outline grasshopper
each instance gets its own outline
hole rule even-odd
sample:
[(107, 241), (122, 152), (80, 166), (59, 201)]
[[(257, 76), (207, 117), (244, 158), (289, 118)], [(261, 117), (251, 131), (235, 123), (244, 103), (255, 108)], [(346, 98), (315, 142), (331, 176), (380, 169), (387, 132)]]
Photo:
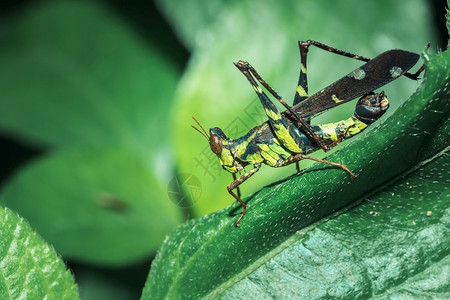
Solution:
[[(233, 175), (233, 181), (227, 188), (228, 192), (240, 203), (243, 208), (241, 215), (235, 223), (235, 227), (240, 227), (240, 223), (246, 213), (247, 205), (241, 200), (239, 186), (257, 172), (263, 164), (273, 167), (282, 167), (295, 163), (299, 172), (298, 161), (306, 159), (337, 167), (348, 173), (353, 179), (357, 176), (344, 164), (316, 158), (306, 155), (321, 149), (326, 152), (344, 140), (360, 133), (377, 120), (388, 110), (389, 103), (384, 92), (374, 93), (373, 91), (403, 75), (417, 81), (419, 74), (425, 69), (423, 64), (415, 74), (407, 72), (415, 65), (419, 58), (418, 54), (398, 49), (389, 50), (372, 59), (340, 50), (312, 40), (299, 41), (301, 64), (298, 84), (292, 106), (288, 105), (261, 77), (247, 61), (238, 61), (235, 65), (247, 79), (255, 91), (269, 120), (251, 129), (246, 135), (236, 139), (229, 139), (219, 127), (210, 128), (209, 135), (198, 121), (192, 117), (202, 130), (190, 125), (203, 135), (209, 142), (210, 148), (217, 156), (222, 167)], [(342, 78), (309, 97), (306, 70), (307, 53), (311, 45), (336, 54), (366, 62), (366, 63)], [(317, 125), (310, 125), (311, 118), (324, 111), (357, 98), (361, 97), (358, 101), (353, 115), (347, 119), (332, 123)], [(281, 113), (257, 84), (258, 82), (287, 109)], [(250, 165), (254, 167), (250, 170), (245, 172), (244, 167)], [(238, 178), (235, 173), (246, 172)]]

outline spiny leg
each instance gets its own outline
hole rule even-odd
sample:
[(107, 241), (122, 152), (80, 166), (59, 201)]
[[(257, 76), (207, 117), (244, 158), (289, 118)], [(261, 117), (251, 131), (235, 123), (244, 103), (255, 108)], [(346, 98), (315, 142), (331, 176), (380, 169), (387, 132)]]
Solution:
[(312, 45), (327, 51), (340, 55), (368, 62), (370, 59), (357, 55), (340, 50), (321, 43), (313, 40), (308, 40), (306, 41), (298, 41), (300, 51), (301, 63), (300, 73), (299, 78), (298, 85), (294, 99), (293, 106), (301, 102), (308, 97), (308, 90), (306, 70), (307, 70), (307, 55), (309, 47)]
[[(308, 93), (307, 72), (307, 56), (308, 50), (310, 43), (302, 41), (298, 41), (300, 53), (301, 63), (298, 84), (294, 98), (293, 102), (293, 106), (301, 102), (308, 97)], [(296, 166), (297, 174), (300, 170), (299, 163), (300, 162), (296, 161)], [(308, 124), (310, 124), (310, 120), (307, 120)]]
[[(344, 51), (338, 49), (316, 41), (312, 40), (305, 41), (299, 41), (299, 45), (301, 54), (301, 58), (302, 68), (304, 65), (305, 71), (305, 84), (306, 82), (306, 58), (309, 46), (312, 45), (329, 52), (354, 59), (360, 60), (366, 62), (370, 61), (371, 59), (358, 55)], [(424, 69), (426, 65), (422, 65), (418, 71), (414, 74), (407, 72), (403, 74), (405, 76), (413, 80), (417, 80), (420, 74)], [(428, 42), (427, 49), (431, 46)], [(297, 104), (295, 101), (293, 105)], [(303, 74), (301, 72), (300, 76)], [(299, 84), (300, 86), (300, 79)]]
[(236, 201), (240, 203), (243, 208), (241, 215), (235, 223), (236, 228), (241, 226), (239, 224), (245, 215), (246, 211), (246, 205), (240, 198), (240, 193), (238, 189), (238, 195), (236, 195), (233, 191), (233, 189), (238, 188), (240, 184), (244, 182), (253, 175), (260, 169), (260, 164), (256, 164), (253, 169), (247, 172), (241, 176), (237, 179), (234, 180), (227, 188), (228, 192), (236, 199)]
[(322, 141), (313, 130), (306, 120), (301, 117), (266, 83), (252, 66), (248, 62), (242, 61), (238, 61), (235, 65), (244, 75), (249, 81), (254, 88), (261, 100), (261, 95), (267, 97), (264, 93), (262, 93), (253, 76), (287, 109), (292, 117), (304, 127), (310, 136), (318, 144), (320, 148), (327, 152), (330, 148), (326, 145)]
[(312, 157), (302, 154), (296, 154), (286, 161), (285, 165), (287, 165), (291, 164), (300, 160), (307, 159), (326, 164), (336, 167), (340, 168), (346, 172), (354, 179), (358, 176), (349, 170), (348, 167), (343, 164), (325, 160)]
[(301, 61), (300, 73), (299, 76), (298, 85), (296, 89), (296, 91), (293, 102), (293, 106), (301, 102), (308, 97), (308, 93), (307, 72), (307, 59), (308, 45), (304, 46), (304, 42), (299, 41), (299, 45)]
[[(365, 57), (344, 51), (338, 49), (316, 41), (312, 40), (305, 41), (298, 41), (299, 45), (301, 60), (301, 68), (299, 78), (297, 92), (299, 89), (303, 91), (299, 93), (298, 97), (301, 97), (302, 99), (306, 99), (308, 95), (308, 90), (306, 70), (307, 64), (307, 54), (310, 46), (312, 45), (329, 52), (337, 54), (343, 56), (366, 62), (370, 61), (370, 59)], [(281, 99), (281, 97), (265, 82), (251, 65), (247, 62), (242, 62), (248, 66), (248, 69), (263, 86), (277, 99)], [(294, 105), (297, 104), (296, 99), (294, 99)]]
[(403, 75), (413, 80), (418, 80), (419, 76), (425, 69), (425, 64), (423, 64), (418, 70), (418, 71), (413, 74), (412, 74), (408, 72), (404, 73)]
[[(412, 74), (408, 72), (404, 73), (403, 75), (413, 80), (417, 80), (418, 79), (420, 74), (425, 70), (425, 64), (421, 64), (423, 65), (413, 74)], [(426, 47), (426, 49), (428, 49), (432, 46), (431, 45), (429, 42)]]
[[(316, 41), (312, 40), (308, 40), (306, 41), (299, 41), (300, 49), (304, 48), (307, 53), (307, 49), (312, 45), (329, 52), (354, 59), (363, 61), (367, 62), (371, 60), (371, 59), (359, 55), (344, 51)], [(306, 58), (306, 54), (305, 52), (305, 56)]]
[[(299, 41), (299, 45), (301, 60), (301, 64), (299, 77), (298, 84), (294, 98), (293, 102), (293, 106), (301, 102), (305, 99), (308, 98), (308, 94), (307, 71), (307, 55), (309, 44), (304, 43), (306, 42)], [(297, 160), (296, 165), (296, 169), (298, 173), (300, 170), (299, 166), (299, 162)], [(310, 124), (310, 120), (307, 120), (308, 124)]]
[[(301, 64), (299, 76), (298, 85), (296, 89), (296, 92), (294, 97), (293, 104), (294, 105), (301, 102), (308, 97), (308, 93), (307, 72), (307, 54), (309, 45), (305, 45), (304, 42), (299, 41), (299, 45), (301, 61)], [(296, 167), (297, 173), (300, 172), (299, 161), (296, 161)], [(308, 124), (311, 124), (309, 119), (308, 121), (307, 119)]]

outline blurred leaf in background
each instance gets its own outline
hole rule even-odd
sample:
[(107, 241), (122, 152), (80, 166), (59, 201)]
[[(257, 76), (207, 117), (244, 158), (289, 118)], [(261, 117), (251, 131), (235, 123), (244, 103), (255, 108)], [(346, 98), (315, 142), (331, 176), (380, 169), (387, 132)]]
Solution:
[[(145, 43), (101, 2), (50, 1), (31, 5), (12, 20), (2, 36), (3, 45), (0, 57), (0, 89), (2, 93), (0, 104), (0, 122), (1, 130), (31, 144), (47, 147), (52, 151), (17, 174), (3, 190), (1, 201), (5, 205), (21, 213), (62, 254), (69, 258), (103, 264), (121, 264), (136, 260), (155, 251), (167, 233), (181, 221), (181, 209), (168, 200), (166, 186), (171, 174), (170, 152), (167, 143), (167, 113), (178, 78), (179, 72), (156, 47)], [(121, 211), (110, 207), (102, 197), (114, 200), (127, 208)]]
[(2, 95), (0, 122), (3, 131), (10, 132), (29, 142), (42, 146), (65, 147), (77, 145), (124, 145), (134, 150), (140, 150), (146, 154), (164, 146), (167, 134), (164, 127), (167, 109), (171, 104), (172, 95), (179, 77), (179, 70), (153, 45), (147, 44), (105, 6), (96, 1), (47, 1), (33, 5), (10, 21), (1, 36), (3, 45), (0, 60), (2, 68), (0, 84)]
[(168, 231), (179, 222), (180, 216), (174, 204), (169, 201), (159, 201), (151, 196), (157, 192), (163, 194), (165, 190), (159, 190), (156, 179), (147, 167), (145, 159), (126, 149), (113, 148), (109, 149), (82, 148), (78, 147), (67, 150), (59, 150), (29, 166), (4, 188), (0, 199), (4, 205), (21, 212), (58, 251), (64, 258), (106, 265), (121, 265), (142, 260), (158, 248)]

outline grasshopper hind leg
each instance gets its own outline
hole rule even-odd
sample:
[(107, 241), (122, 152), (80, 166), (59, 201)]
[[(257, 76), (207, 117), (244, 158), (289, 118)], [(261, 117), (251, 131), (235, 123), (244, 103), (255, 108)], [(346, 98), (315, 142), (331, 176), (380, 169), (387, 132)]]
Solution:
[(314, 46), (329, 52), (359, 60), (367, 62), (371, 60), (370, 59), (334, 48), (319, 42), (312, 40), (305, 41), (299, 41), (298, 43), (300, 52), (301, 64), (299, 79), (293, 103), (293, 105), (300, 103), (308, 97), (308, 88), (306, 71), (307, 69), (307, 54), (310, 46)]
[[(242, 61), (238, 61), (235, 65), (244, 75), (250, 83), (257, 94), (265, 110), (271, 124), (278, 138), (281, 138), (280, 134), (287, 137), (289, 135), (296, 140), (299, 145), (302, 143), (297, 134), (290, 129), (285, 116), (283, 116), (257, 84), (254, 78), (261, 83), (289, 112), (292, 117), (303, 127), (314, 141), (325, 151), (331, 150), (322, 141), (312, 129), (309, 124), (309, 120), (303, 118), (288, 105), (261, 77), (258, 73), (248, 62)], [(298, 153), (303, 151), (295, 151), (299, 149), (295, 149), (283, 143), (290, 151)], [(286, 129), (290, 131), (288, 135), (284, 134)], [(278, 131), (282, 131), (279, 134)]]

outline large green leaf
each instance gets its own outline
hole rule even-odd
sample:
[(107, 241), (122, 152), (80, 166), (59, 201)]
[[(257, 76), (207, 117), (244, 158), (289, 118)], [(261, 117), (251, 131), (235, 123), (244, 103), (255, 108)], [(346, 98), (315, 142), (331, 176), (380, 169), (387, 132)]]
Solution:
[[(164, 298), (177, 299), (211, 297), (221, 295), (226, 298), (243, 298), (247, 295), (273, 297), (283, 292), (307, 298), (338, 295), (343, 297), (388, 296), (391, 292), (398, 295), (406, 292), (408, 287), (419, 289), (427, 279), (437, 286), (436, 292), (445, 292), (449, 281), (429, 278), (443, 270), (447, 270), (450, 251), (448, 225), (450, 204), (448, 195), (449, 171), (448, 151), (449, 143), (450, 87), (450, 51), (437, 55), (425, 55), (427, 62), (427, 73), (419, 90), (382, 124), (355, 142), (330, 157), (331, 161), (345, 161), (359, 176), (354, 181), (341, 170), (316, 165), (299, 175), (265, 188), (248, 199), (248, 212), (239, 229), (234, 228), (233, 224), (240, 212), (237, 205), (185, 224), (175, 230), (164, 244), (153, 264), (143, 295), (143, 299)], [(349, 205), (353, 205), (379, 191), (365, 204), (330, 222), (325, 223), (332, 214)], [(397, 183), (382, 192), (386, 185), (393, 182)], [(277, 276), (275, 272), (284, 272), (289, 274)], [(296, 279), (295, 287), (287, 282)], [(412, 172), (408, 178), (404, 178), (406, 172)], [(427, 219), (427, 210), (433, 214)], [(303, 247), (302, 253), (296, 250)]]
[(0, 207), (0, 299), (78, 299), (78, 289), (70, 272), (66, 268), (63, 262), (57, 255), (54, 250), (47, 244), (32, 230), (27, 222), (10, 210)]
[(187, 1), (165, 0), (155, 0), (161, 10), (172, 24), (175, 31), (186, 46), (192, 49), (198, 44), (202, 44), (209, 43), (213, 38), (210, 28), (217, 18), (226, 1), (222, 0), (195, 0)]
[(56, 146), (122, 144), (157, 155), (154, 150), (163, 148), (167, 133), (167, 113), (179, 75), (176, 69), (166, 57), (154, 46), (147, 44), (99, 1), (40, 1), (13, 18), (2, 20), (0, 59), (0, 130), (37, 144)]
[(181, 221), (181, 209), (170, 202), (167, 192), (167, 185), (172, 175), (171, 157), (167, 145), (168, 123), (167, 115), (179, 75), (175, 67), (156, 47), (145, 42), (101, 1), (40, 1), (27, 6), (22, 12), (2, 21), (0, 59), (0, 131), (24, 142), (66, 150), (51, 152), (40, 160), (25, 167), (3, 188), (2, 203), (21, 213), (64, 257), (104, 264), (122, 264), (137, 260), (154, 253), (166, 234)]
[[(10, 181), (0, 197), (0, 203), (18, 212), (29, 221), (32, 226), (66, 258), (91, 262), (98, 264), (120, 265), (142, 259), (154, 253), (165, 237), (181, 220), (181, 213), (178, 207), (167, 199), (167, 191), (161, 189), (145, 159), (135, 153), (122, 148), (100, 149), (87, 148), (55, 151), (52, 155), (42, 158), (30, 165)], [(151, 195), (166, 195), (156, 199)]]
[[(450, 299), (450, 213), (448, 184), (450, 184), (450, 157), (448, 148), (424, 165), (374, 196), (366, 198), (363, 204), (338, 217), (318, 226), (312, 226), (300, 231), (276, 249), (268, 253), (269, 259), (265, 258), (247, 268), (247, 274), (240, 274), (212, 292), (211, 296), (219, 296), (223, 299), (245, 299), (254, 298), (265, 299), (282, 298), (287, 295), (292, 298), (301, 299), (313, 299), (336, 298), (341, 299), (370, 298), (397, 299), (401, 298), (422, 299), (426, 294), (438, 299)], [(448, 126), (444, 129), (449, 132)]]
[[(312, 0), (291, 2), (263, 0), (259, 1), (228, 1), (217, 14), (216, 19), (205, 31), (199, 30), (198, 35), (205, 38), (194, 48), (193, 57), (180, 85), (173, 110), (173, 136), (179, 173), (190, 173), (198, 178), (202, 187), (202, 194), (194, 199), (193, 211), (198, 216), (224, 207), (234, 200), (226, 191), (226, 187), (231, 181), (231, 175), (222, 169), (216, 157), (211, 151), (206, 140), (188, 126), (193, 123), (189, 116), (194, 115), (206, 128), (218, 126), (231, 138), (237, 138), (268, 119), (260, 103), (247, 81), (231, 63), (241, 59), (248, 60), (271, 86), (291, 103), (298, 80), (299, 62), (298, 40), (314, 39), (341, 49), (372, 57), (392, 48), (399, 48), (420, 52), (433, 37), (426, 2), (421, 0), (409, 1), (407, 6), (398, 1), (373, 1), (369, 2), (351, 1), (316, 1)], [(308, 58), (308, 79), (310, 92), (314, 93), (360, 66), (360, 62), (311, 48)], [(295, 173), (295, 166), (276, 169), (264, 167), (241, 187), (243, 194), (247, 195), (268, 184)], [(414, 90), (418, 83), (402, 77), (384, 88), (391, 102), (390, 111), (394, 111)], [(322, 115), (313, 121), (319, 123), (326, 123), (349, 117), (354, 109), (354, 103), (349, 103)], [(411, 26), (412, 18), (415, 23)]]

